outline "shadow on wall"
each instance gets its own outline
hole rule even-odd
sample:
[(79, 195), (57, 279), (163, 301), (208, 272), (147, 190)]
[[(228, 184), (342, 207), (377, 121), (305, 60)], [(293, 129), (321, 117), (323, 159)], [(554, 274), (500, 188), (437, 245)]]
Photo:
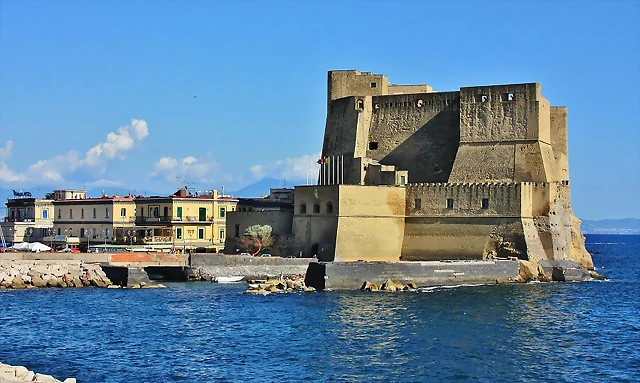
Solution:
[(444, 110), (437, 114), (395, 149), (378, 162), (385, 165), (396, 165), (397, 170), (408, 170), (410, 182), (414, 183), (419, 182), (423, 183), (434, 182), (447, 182), (453, 166), (459, 144), (460, 138), (459, 110)]

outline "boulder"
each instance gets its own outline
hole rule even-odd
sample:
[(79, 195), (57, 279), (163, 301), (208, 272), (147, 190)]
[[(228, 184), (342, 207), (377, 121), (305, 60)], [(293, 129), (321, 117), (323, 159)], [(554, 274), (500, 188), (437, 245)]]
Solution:
[(538, 275), (538, 265), (532, 262), (524, 260), (519, 260), (520, 264), (519, 271), (519, 276), (522, 278), (523, 282), (528, 282), (537, 279)]
[(402, 282), (398, 281), (395, 281), (395, 284), (397, 291), (401, 291), (405, 290), (405, 286)]
[(72, 281), (71, 281), (74, 287), (83, 287), (83, 284), (79, 277), (80, 276), (76, 276), (72, 278)]
[(498, 277), (496, 280), (496, 284), (505, 284), (514, 282), (514, 280), (510, 277)]
[(28, 371), (25, 375), (20, 378), (24, 381), (30, 382), (35, 380), (35, 373), (31, 371)]
[(589, 271), (590, 277), (594, 279), (603, 280), (607, 278), (605, 276), (600, 274), (595, 271)]
[(317, 290), (314, 287), (310, 286), (306, 287), (304, 289), (305, 292), (313, 292)]
[(408, 284), (409, 288), (414, 290), (419, 288), (419, 286), (415, 283), (412, 282)]
[(267, 291), (263, 289), (250, 289), (246, 291), (245, 290), (245, 294), (262, 294), (267, 293)]
[(40, 276), (34, 276), (36, 277), (32, 277), (32, 281), (31, 282), (34, 287), (39, 287), (37, 288), (45, 287), (47, 286), (47, 282), (43, 280)]
[(365, 281), (361, 287), (360, 290), (369, 291), (371, 291), (371, 287), (372, 283), (369, 281)]
[(381, 290), (393, 292), (397, 291), (397, 288), (395, 283), (390, 279), (386, 280), (388, 281), (385, 281), (381, 288)]
[(21, 378), (29, 372), (29, 371), (26, 367), (22, 366), (14, 366), (15, 374), (15, 375), (17, 378)]
[(35, 381), (39, 383), (58, 383), (58, 382), (53, 376), (44, 374), (36, 373), (35, 376)]
[(69, 378), (65, 379), (62, 383), (77, 383), (77, 380), (74, 378)]
[(54, 277), (48, 280), (47, 281), (47, 286), (50, 287), (59, 287), (60, 285), (60, 281), (56, 278)]
[(114, 284), (107, 286), (107, 288), (113, 289), (122, 288), (122, 287), (118, 285), (112, 285)]
[(11, 285), (10, 287), (14, 289), (21, 289), (25, 288), (25, 286), (24, 282), (20, 276), (16, 276), (11, 283)]
[(541, 266), (543, 265), (538, 264), (537, 267), (537, 273), (538, 271), (537, 280), (539, 280), (541, 282), (549, 282), (552, 280), (546, 274), (544, 268)]
[(267, 290), (267, 291), (272, 292), (278, 292), (279, 290), (277, 286), (273, 285), (271, 285)]

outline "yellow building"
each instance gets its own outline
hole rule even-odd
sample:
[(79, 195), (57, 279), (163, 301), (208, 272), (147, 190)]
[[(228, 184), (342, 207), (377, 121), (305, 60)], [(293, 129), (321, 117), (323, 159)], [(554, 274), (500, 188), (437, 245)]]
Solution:
[(60, 199), (53, 201), (54, 211), (54, 220), (53, 229), (56, 242), (66, 242), (67, 237), (78, 238), (81, 245), (118, 242), (127, 243), (137, 243), (135, 236), (135, 202), (133, 197), (114, 197), (88, 198), (83, 194), (80, 198)]
[(6, 204), (7, 210), (7, 216), (4, 222), (0, 223), (0, 228), (4, 237), (6, 242), (14, 243), (27, 242), (42, 242), (44, 238), (48, 236), (53, 226), (53, 214), (54, 208), (51, 200), (34, 198), (13, 198), (7, 200)]
[(199, 195), (191, 193), (185, 188), (179, 190), (171, 196), (161, 196), (139, 197), (135, 199), (136, 207), (135, 223), (137, 232), (144, 237), (144, 243), (157, 247), (173, 248), (184, 251), (190, 249), (204, 248), (213, 252), (223, 249), (226, 236), (226, 217), (228, 211), (235, 211), (238, 200), (230, 197), (220, 195), (217, 190)]

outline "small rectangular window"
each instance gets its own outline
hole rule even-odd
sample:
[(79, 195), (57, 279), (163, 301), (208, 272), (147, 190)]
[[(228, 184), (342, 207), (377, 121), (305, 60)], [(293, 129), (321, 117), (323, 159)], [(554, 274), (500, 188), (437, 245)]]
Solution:
[(81, 212), (81, 219), (84, 219), (84, 210), (82, 207)]
[(106, 208), (105, 211), (105, 218), (109, 218), (110, 216), (109, 208)]
[(421, 199), (415, 199), (414, 204), (415, 209), (421, 209)]
[(96, 218), (96, 208), (93, 208), (93, 218)]
[(225, 232), (224, 230), (220, 230), (219, 233), (219, 238), (221, 242), (224, 241), (225, 237)]
[(378, 148), (378, 142), (369, 142), (369, 150), (377, 150)]
[(476, 95), (476, 102), (484, 103), (489, 101), (489, 96), (485, 94), (478, 94), (480, 95)]
[(489, 199), (487, 198), (483, 198), (481, 202), (481, 205), (482, 209), (488, 209), (489, 207)]
[(453, 209), (454, 205), (454, 200), (450, 198), (448, 198), (447, 201), (447, 209)]
[(370, 87), (373, 88), (377, 88), (377, 83), (375, 82), (371, 82)]
[(239, 238), (240, 229), (238, 224), (236, 224), (235, 227), (235, 238)]
[(46, 209), (45, 208), (42, 212), (42, 218), (44, 219), (48, 219), (48, 210)]
[(406, 177), (404, 176), (400, 176), (400, 185), (405, 185), (406, 183)]
[(199, 228), (198, 231), (198, 239), (204, 239), (204, 230), (203, 228)]
[(502, 95), (502, 101), (513, 101), (515, 98), (514, 94), (512, 93), (506, 93)]
[(70, 209), (69, 212), (69, 219), (72, 219), (73, 218), (72, 209)]
[(176, 231), (176, 239), (182, 239), (182, 228), (177, 228)]
[(126, 208), (121, 208), (120, 215), (120, 217), (126, 217)]
[(58, 210), (58, 219), (61, 219), (61, 210)]
[(226, 208), (222, 207), (220, 209), (220, 216), (221, 218), (225, 218), (226, 214)]

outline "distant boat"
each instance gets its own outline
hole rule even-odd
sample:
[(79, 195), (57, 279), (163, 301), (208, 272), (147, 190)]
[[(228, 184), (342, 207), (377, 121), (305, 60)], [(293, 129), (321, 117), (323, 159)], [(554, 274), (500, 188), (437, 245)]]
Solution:
[(217, 276), (212, 279), (212, 282), (217, 283), (235, 283), (240, 282), (243, 280), (244, 276)]

